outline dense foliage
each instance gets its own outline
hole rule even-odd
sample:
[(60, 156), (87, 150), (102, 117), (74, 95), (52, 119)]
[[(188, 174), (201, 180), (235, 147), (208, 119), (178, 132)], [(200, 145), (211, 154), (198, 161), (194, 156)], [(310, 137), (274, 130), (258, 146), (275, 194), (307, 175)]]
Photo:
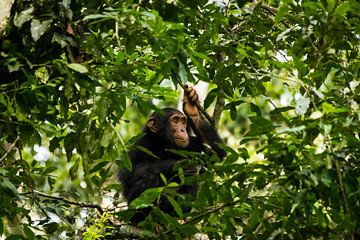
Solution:
[[(141, 226), (146, 237), (154, 230), (163, 238), (180, 239), (202, 233), (213, 239), (230, 238), (258, 239), (355, 239), (360, 237), (360, 144), (359, 127), (360, 5), (357, 0), (276, 0), (250, 1), (165, 0), (143, 1), (57, 0), (25, 1), (17, 0), (13, 6), (10, 21), (1, 39), (0, 54), (0, 234), (9, 239), (74, 238), (82, 236), (88, 239), (116, 236), (120, 225), (125, 224), (132, 211), (125, 210), (116, 176), (117, 168), (132, 167), (126, 153), (150, 111), (162, 106), (176, 106), (180, 94), (178, 81), (196, 83), (200, 80), (209, 83), (209, 91), (203, 106), (210, 112), (216, 104), (222, 109), (219, 131), (226, 144), (227, 158), (221, 163), (203, 155), (200, 160), (202, 167), (198, 180), (201, 184), (201, 190), (191, 213), (183, 214), (176, 201), (172, 201), (183, 224), (155, 208), (150, 217)], [(162, 194), (168, 194), (175, 185), (169, 182), (167, 187), (150, 191), (134, 207), (146, 206)]]

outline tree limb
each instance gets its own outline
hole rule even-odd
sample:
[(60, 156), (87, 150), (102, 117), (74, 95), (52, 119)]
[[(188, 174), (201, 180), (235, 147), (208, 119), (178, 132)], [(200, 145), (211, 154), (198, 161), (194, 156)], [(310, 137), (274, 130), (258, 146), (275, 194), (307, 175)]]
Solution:
[(53, 196), (34, 190), (33, 191), (24, 193), (22, 193), (22, 195), (26, 195), (35, 194), (42, 197), (52, 199), (61, 201), (67, 203), (71, 205), (75, 205), (84, 208), (92, 208), (97, 209), (102, 215), (104, 212), (104, 210), (97, 204), (84, 203), (72, 201), (62, 197)]
[(4, 155), (0, 158), (0, 162), (5, 159), (12, 150), (16, 145), (16, 144), (20, 138), (19, 134), (14, 141), (7, 150)]
[(225, 104), (224, 95), (223, 97), (223, 92), (224, 91), (220, 90), (219, 95), (218, 94), (217, 99), (213, 113), (214, 124), (213, 125), (216, 130), (218, 129), (219, 123), (223, 108)]

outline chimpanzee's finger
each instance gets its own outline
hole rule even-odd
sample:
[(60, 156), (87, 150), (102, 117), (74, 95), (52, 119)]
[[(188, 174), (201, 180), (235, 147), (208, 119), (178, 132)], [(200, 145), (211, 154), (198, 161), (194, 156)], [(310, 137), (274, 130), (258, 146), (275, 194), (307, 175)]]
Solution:
[(189, 99), (192, 103), (193, 102), (197, 101), (198, 97), (198, 95), (195, 89), (192, 89), (188, 94)]
[(188, 85), (186, 85), (188, 86), (184, 89), (187, 96), (189, 96), (189, 94), (193, 89), (193, 87)]

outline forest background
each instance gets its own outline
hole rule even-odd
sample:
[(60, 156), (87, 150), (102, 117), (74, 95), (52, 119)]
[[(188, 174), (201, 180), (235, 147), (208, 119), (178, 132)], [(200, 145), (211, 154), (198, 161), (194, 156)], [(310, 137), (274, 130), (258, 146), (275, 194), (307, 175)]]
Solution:
[[(162, 226), (157, 236), (168, 239), (192, 237), (200, 233), (216, 239), (360, 239), (360, 148), (359, 129), (360, 3), (355, 0), (266, 0), (254, 1), (160, 0), (156, 1), (72, 0), (5, 1), (11, 8), (8, 19), (1, 23), (0, 74), (0, 239), (44, 239), (75, 238), (96, 239), (127, 236), (123, 230), (130, 213), (120, 195), (121, 187), (116, 178), (117, 168), (132, 168), (127, 152), (150, 112), (164, 106), (176, 107), (181, 98), (181, 83), (208, 82), (208, 90), (204, 98), (203, 106), (214, 118), (228, 156), (221, 162), (205, 157), (198, 161), (203, 168), (198, 178), (201, 189), (190, 213), (183, 213), (175, 201), (171, 201), (183, 223), (155, 208), (151, 216), (141, 226), (141, 235), (150, 237)], [(174, 185), (168, 183), (165, 187), (138, 201), (137, 207), (147, 206)]]

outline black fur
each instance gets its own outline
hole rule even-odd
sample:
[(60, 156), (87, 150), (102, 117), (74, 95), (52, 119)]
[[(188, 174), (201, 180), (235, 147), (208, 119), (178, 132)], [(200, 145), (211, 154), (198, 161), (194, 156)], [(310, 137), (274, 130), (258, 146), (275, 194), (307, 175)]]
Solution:
[[(183, 159), (179, 156), (166, 150), (169, 149), (180, 149), (176, 145), (169, 129), (168, 119), (174, 114), (180, 112), (176, 109), (170, 108), (166, 108), (159, 112), (154, 112), (150, 117), (156, 118), (158, 123), (158, 131), (154, 133), (145, 126), (144, 131), (145, 135), (136, 141), (129, 152), (133, 168), (131, 172), (126, 169), (119, 171), (119, 178), (123, 188), (123, 194), (129, 204), (141, 194), (146, 189), (163, 186), (164, 184), (160, 176), (160, 172), (168, 179), (173, 179), (177, 173), (173, 168), (174, 164)], [(200, 129), (197, 131), (198, 137), (189, 136), (189, 146), (182, 150), (197, 152), (205, 151), (202, 139), (200, 135), (204, 135), (211, 141), (221, 141), (213, 127), (205, 127), (207, 134), (202, 134)], [(196, 184), (181, 186), (178, 191), (180, 193), (190, 194), (195, 198), (198, 188)], [(131, 221), (137, 223), (145, 219), (151, 209), (147, 208), (134, 215)], [(165, 212), (174, 215), (174, 211), (166, 199), (161, 199), (159, 207)], [(152, 152), (156, 157), (150, 155), (136, 148), (136, 146), (141, 146)], [(188, 174), (195, 174), (196, 170), (193, 166), (183, 170)], [(185, 206), (184, 211), (189, 211), (189, 208)]]

